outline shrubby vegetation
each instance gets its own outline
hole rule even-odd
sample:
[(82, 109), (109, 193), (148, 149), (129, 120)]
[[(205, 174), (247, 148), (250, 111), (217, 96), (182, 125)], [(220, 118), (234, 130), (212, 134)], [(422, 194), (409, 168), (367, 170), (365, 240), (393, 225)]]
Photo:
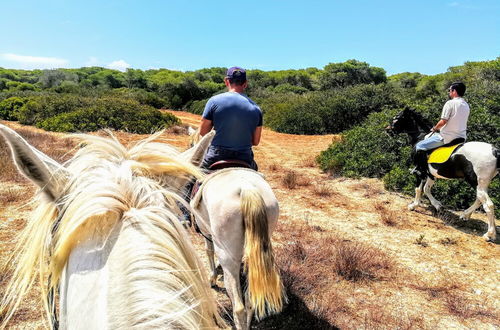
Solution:
[[(218, 67), (186, 72), (163, 69), (145, 71), (130, 69), (124, 72), (97, 67), (88, 67), (78, 69), (36, 70), (31, 71), (0, 69), (0, 101), (13, 97), (22, 98), (26, 105), (19, 118), (22, 122), (33, 124), (43, 119), (37, 115), (41, 112), (35, 109), (41, 103), (51, 103), (46, 113), (51, 116), (58, 116), (82, 102), (82, 97), (95, 100), (108, 97), (113, 97), (134, 100), (141, 104), (159, 108), (182, 109), (201, 114), (208, 98), (226, 89), (223, 81), (226, 69)], [(350, 60), (343, 63), (330, 63), (322, 70), (315, 68), (275, 71), (248, 70), (248, 76), (250, 83), (248, 94), (262, 104), (268, 126), (276, 130), (290, 133), (315, 134), (338, 132), (357, 124), (371, 112), (380, 111), (385, 104), (393, 100), (391, 92), (384, 83), (387, 78), (384, 70), (356, 60)], [(5, 119), (16, 119), (19, 115), (5, 105), (1, 117)], [(56, 94), (62, 101), (39, 101), (45, 98), (52, 98)], [(88, 107), (88, 103), (79, 106)]]

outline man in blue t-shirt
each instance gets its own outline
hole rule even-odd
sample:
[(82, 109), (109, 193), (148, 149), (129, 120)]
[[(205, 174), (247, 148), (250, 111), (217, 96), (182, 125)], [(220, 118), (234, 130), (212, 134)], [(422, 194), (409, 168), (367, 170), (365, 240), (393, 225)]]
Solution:
[(228, 92), (214, 96), (208, 100), (203, 113), (200, 128), (200, 133), (202, 137), (209, 132), (213, 127), (216, 132), (214, 139), (205, 156), (202, 167), (207, 168), (214, 163), (220, 160), (235, 159), (243, 161), (249, 164), (253, 169), (257, 170), (257, 165), (254, 160), (252, 146), (258, 145), (260, 141), (262, 129), (262, 111), (244, 92), (247, 87), (246, 71), (242, 68), (238, 67), (232, 67), (228, 69), (224, 82), (228, 88)]

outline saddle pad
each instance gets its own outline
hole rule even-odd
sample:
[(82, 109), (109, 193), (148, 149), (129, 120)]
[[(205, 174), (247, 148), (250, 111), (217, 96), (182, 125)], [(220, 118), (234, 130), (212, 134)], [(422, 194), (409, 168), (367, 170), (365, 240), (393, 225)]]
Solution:
[(459, 144), (455, 145), (446, 147), (442, 147), (438, 148), (431, 153), (428, 159), (428, 163), (443, 163), (447, 161), (457, 147), (461, 145), (462, 144)]

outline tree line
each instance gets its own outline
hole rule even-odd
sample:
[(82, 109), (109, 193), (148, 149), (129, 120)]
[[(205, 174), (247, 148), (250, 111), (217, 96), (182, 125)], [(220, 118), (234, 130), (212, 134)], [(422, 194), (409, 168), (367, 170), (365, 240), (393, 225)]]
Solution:
[[(343, 138), (320, 154), (317, 160), (323, 170), (335, 172), (345, 176), (381, 177), (388, 189), (413, 193), (414, 178), (406, 171), (410, 166), (410, 149), (403, 135), (395, 139), (387, 136), (383, 129), (394, 115), (406, 107), (416, 110), (432, 121), (437, 121), (447, 97), (446, 89), (453, 81), (463, 81), (467, 86), (466, 98), (471, 107), (468, 138), (500, 145), (500, 57), (492, 61), (470, 62), (450, 68), (446, 72), (434, 75), (407, 72), (388, 76), (385, 70), (357, 60), (328, 64), (323, 69), (313, 68), (274, 71), (248, 70), (247, 74), (249, 81), (248, 95), (260, 105), (264, 114), (264, 124), (276, 131), (295, 134), (342, 134)], [(180, 122), (175, 116), (157, 111), (160, 107), (201, 114), (208, 98), (225, 90), (223, 79), (227, 68), (216, 67), (184, 72), (164, 69), (144, 70), (129, 69), (125, 72), (98, 67), (87, 67), (76, 69), (37, 70), (14, 70), (0, 68), (0, 119), (13, 120), (54, 131), (91, 131), (103, 128), (123, 129), (131, 132), (148, 133)], [(460, 208), (469, 205), (475, 198), (473, 191), (457, 181), (437, 181), (435, 194), (449, 205)], [(490, 195), (497, 206), (500, 201), (500, 185), (498, 179), (492, 182)]]

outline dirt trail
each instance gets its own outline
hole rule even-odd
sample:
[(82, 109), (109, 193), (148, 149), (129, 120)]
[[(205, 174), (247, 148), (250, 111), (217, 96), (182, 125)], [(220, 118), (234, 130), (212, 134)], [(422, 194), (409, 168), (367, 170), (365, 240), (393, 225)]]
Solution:
[[(416, 278), (431, 278), (441, 282), (447, 279), (463, 282), (470, 297), (489, 302), (496, 310), (500, 311), (500, 247), (497, 243), (486, 243), (481, 236), (486, 230), (486, 219), (484, 215), (476, 212), (467, 224), (461, 223), (452, 225), (432, 215), (430, 210), (422, 208), (415, 212), (408, 211), (406, 205), (412, 201), (410, 197), (385, 191), (381, 182), (374, 179), (357, 180), (331, 176), (320, 171), (313, 162), (314, 158), (339, 137), (334, 135), (304, 136), (277, 133), (264, 128), (261, 144), (254, 148), (256, 161), (273, 189), (280, 203), (280, 226), (292, 223), (307, 223), (321, 229), (322, 235), (342, 238), (346, 240), (360, 241), (385, 251), (407, 272), (414, 274)], [(435, 302), (423, 293), (410, 291), (403, 294), (391, 285), (356, 286), (352, 294), (363, 295), (361, 299), (378, 304), (377, 295), (391, 297), (400, 308), (413, 315), (425, 314), (427, 324), (437, 328), (475, 328), (494, 329), (500, 322), (484, 322), (479, 319), (473, 319), (466, 322), (449, 315), (443, 316), (442, 306), (436, 309)], [(0, 210), (0, 240), (10, 239), (12, 232), (7, 226), (5, 220), (10, 223), (26, 216), (25, 211), (17, 213), (14, 204)], [(183, 122), (197, 128), (201, 117), (185, 112), (171, 111)], [(187, 146), (188, 137), (184, 135), (166, 134), (165, 139), (181, 149)], [(293, 189), (286, 188), (282, 179), (289, 172), (295, 173), (300, 184)], [(396, 220), (397, 225), (391, 226), (383, 224), (381, 208)], [(129, 142), (145, 137), (137, 135), (118, 133), (120, 140)], [(36, 317), (30, 316), (24, 321), (18, 321), (25, 327), (37, 327)], [(203, 241), (198, 237), (193, 237), (201, 253)], [(218, 296), (226, 307), (228, 302), (224, 295), (219, 292)], [(2, 259), (5, 260), (8, 245), (2, 252)], [(317, 302), (305, 302), (309, 309)], [(328, 193), (322, 196), (317, 192), (322, 189)], [(281, 243), (275, 237), (276, 245)], [(28, 184), (26, 190), (33, 189)], [(20, 125), (9, 123), (12, 127)]]

